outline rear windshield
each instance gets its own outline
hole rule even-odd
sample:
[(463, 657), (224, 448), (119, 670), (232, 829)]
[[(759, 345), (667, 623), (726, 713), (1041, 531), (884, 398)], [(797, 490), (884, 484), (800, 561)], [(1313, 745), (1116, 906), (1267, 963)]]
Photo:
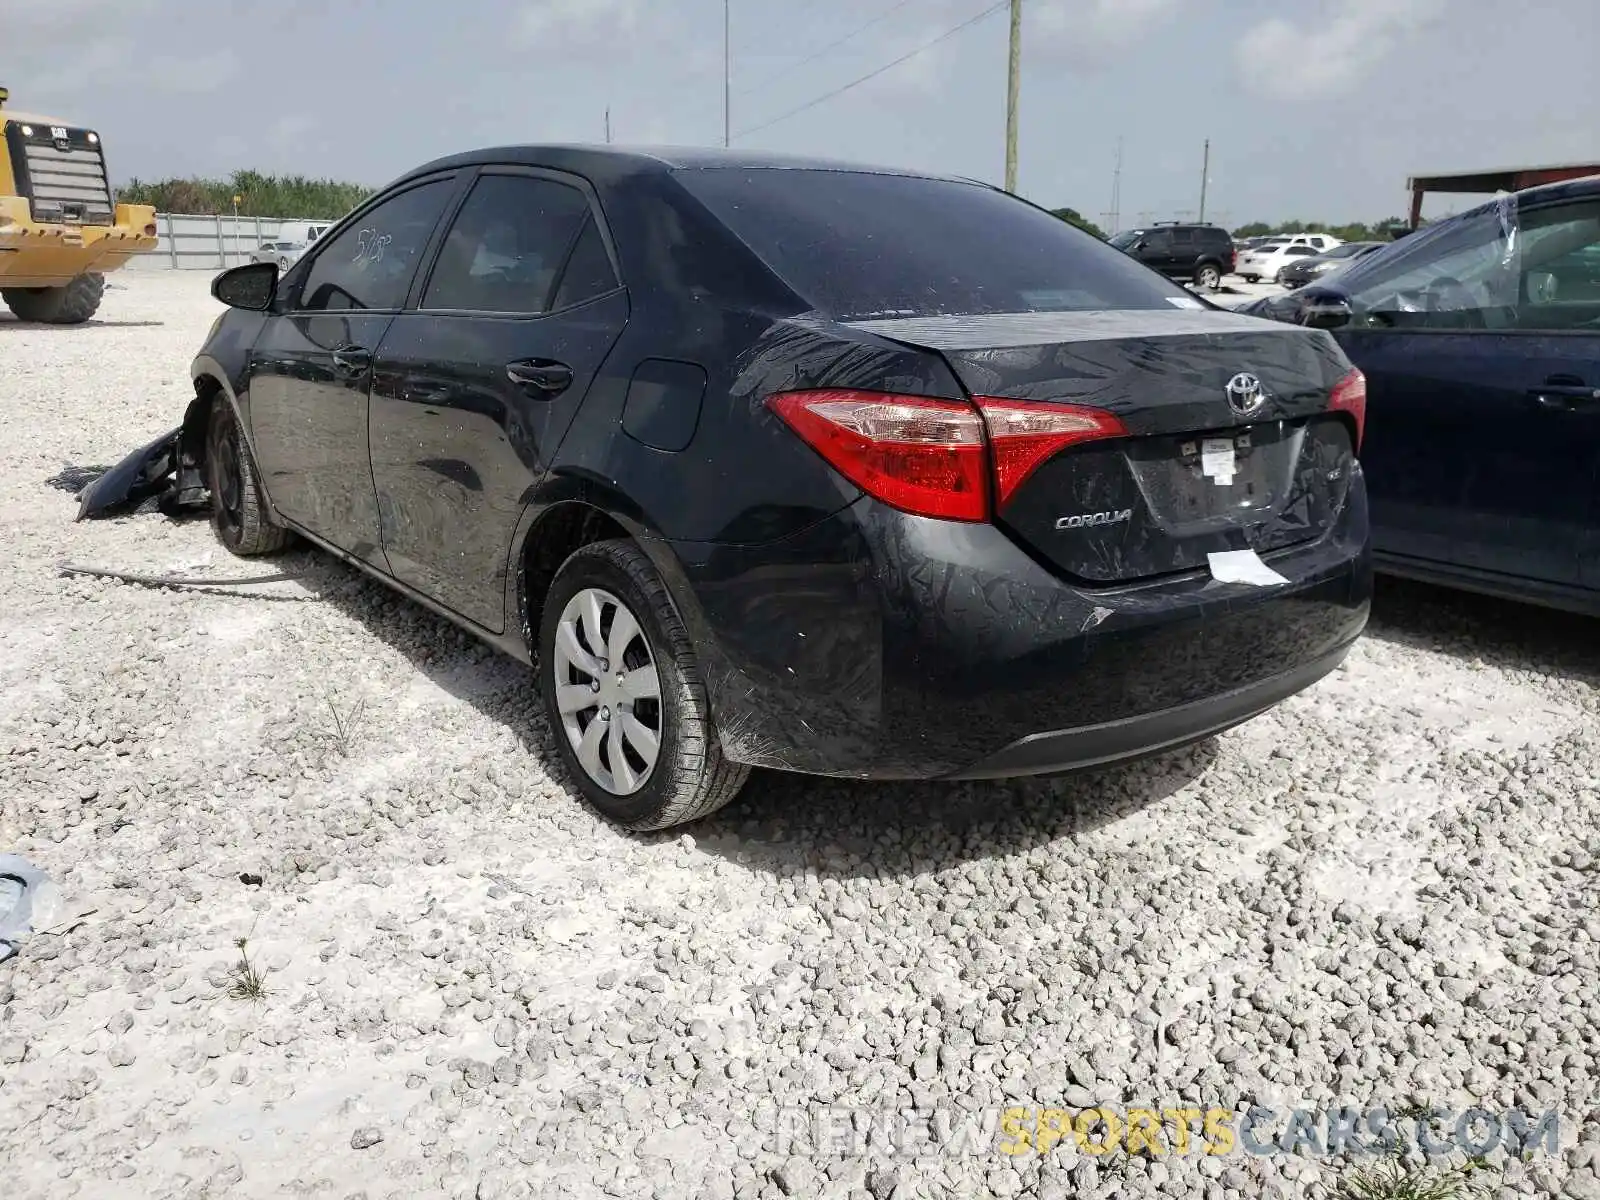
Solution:
[(839, 320), (966, 314), (1200, 307), (1185, 291), (1096, 238), (1043, 211), (982, 185), (865, 172), (767, 168), (700, 168), (675, 172), (680, 181), (809, 304)]

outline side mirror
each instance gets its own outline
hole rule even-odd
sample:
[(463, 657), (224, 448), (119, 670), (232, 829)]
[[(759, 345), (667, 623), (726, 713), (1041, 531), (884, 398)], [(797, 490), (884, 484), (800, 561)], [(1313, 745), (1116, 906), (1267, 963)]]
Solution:
[(1149, 245), (1149, 241), (1141, 239), (1133, 245), (1133, 249), (1138, 250), (1148, 249)]
[(222, 271), (212, 280), (211, 293), (214, 298), (231, 307), (254, 311), (264, 311), (270, 307), (274, 298), (279, 270), (274, 262), (249, 263)]
[(1346, 301), (1324, 301), (1307, 304), (1301, 313), (1301, 323), (1309, 327), (1332, 330), (1347, 326), (1353, 318), (1353, 312)]
[(1319, 288), (1304, 291), (1298, 318), (1299, 323), (1308, 327), (1324, 329), (1338, 329), (1347, 325), (1353, 320), (1353, 311), (1347, 297), (1336, 290)]
[(1525, 277), (1524, 290), (1525, 298), (1528, 303), (1537, 305), (1553, 303), (1557, 299), (1558, 279), (1553, 273), (1545, 271), (1529, 271)]

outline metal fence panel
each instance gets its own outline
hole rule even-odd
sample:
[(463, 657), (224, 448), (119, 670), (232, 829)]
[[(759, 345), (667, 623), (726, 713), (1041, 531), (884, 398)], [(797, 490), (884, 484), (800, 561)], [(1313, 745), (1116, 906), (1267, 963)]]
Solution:
[(129, 260), (128, 269), (165, 270), (197, 269), (214, 271), (249, 261), (249, 255), (265, 241), (278, 240), (281, 231), (286, 228), (292, 231), (307, 224), (331, 224), (331, 221), (308, 221), (284, 218), (245, 216), (240, 217), (179, 214), (157, 214), (158, 245), (154, 251), (136, 256)]

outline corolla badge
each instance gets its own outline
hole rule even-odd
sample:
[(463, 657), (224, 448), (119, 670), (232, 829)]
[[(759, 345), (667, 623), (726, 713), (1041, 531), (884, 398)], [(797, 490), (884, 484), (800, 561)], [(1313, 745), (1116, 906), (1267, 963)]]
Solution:
[(1230, 409), (1238, 415), (1247, 416), (1261, 408), (1267, 396), (1258, 377), (1247, 372), (1242, 372), (1233, 376), (1226, 385), (1225, 392)]
[(1063, 516), (1055, 521), (1055, 529), (1065, 530), (1112, 525), (1131, 521), (1132, 509), (1125, 509)]

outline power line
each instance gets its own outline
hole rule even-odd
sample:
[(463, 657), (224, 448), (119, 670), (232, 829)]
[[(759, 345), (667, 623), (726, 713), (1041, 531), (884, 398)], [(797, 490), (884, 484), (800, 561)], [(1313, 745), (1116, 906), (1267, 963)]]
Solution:
[(742, 130), (733, 136), (740, 138), (762, 131), (845, 93), (887, 72), (1007, 7), (1011, 0), (999, 0), (979, 13), (911, 51), (872, 71), (805, 103), (757, 125)]
[(847, 34), (831, 42), (766, 78), (754, 87), (744, 89), (736, 94), (747, 96), (791, 75), (800, 68), (814, 61), (833, 50), (845, 45), (856, 37), (866, 32), (911, 3), (913, 0), (899, 0), (895, 4)]

